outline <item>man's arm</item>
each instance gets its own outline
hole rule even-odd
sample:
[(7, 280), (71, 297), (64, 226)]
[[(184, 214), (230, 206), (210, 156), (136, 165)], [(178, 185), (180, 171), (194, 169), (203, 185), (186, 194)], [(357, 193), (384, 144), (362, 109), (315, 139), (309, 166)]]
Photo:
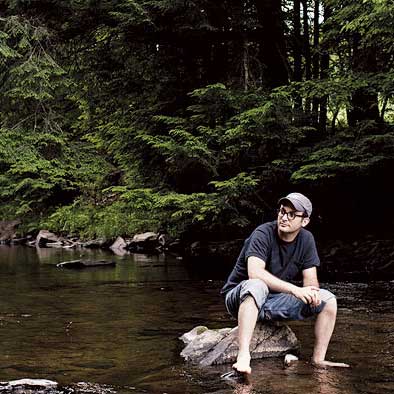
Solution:
[(259, 258), (254, 256), (250, 256), (247, 261), (248, 271), (248, 275), (250, 279), (259, 279), (265, 282), (269, 289), (278, 292), (288, 293), (293, 295), (307, 304), (309, 303), (313, 303), (316, 298), (316, 294), (319, 289), (315, 286), (299, 287), (287, 282), (280, 279), (268, 272), (265, 268), (266, 264), (263, 260)]
[[(304, 287), (311, 286), (318, 288), (320, 287), (319, 284), (317, 276), (317, 271), (316, 267), (312, 267), (302, 271), (303, 273), (303, 285)], [(315, 290), (314, 297), (312, 303), (313, 306), (317, 306), (320, 305), (321, 301), (320, 299), (319, 292)]]
[(317, 271), (316, 267), (312, 267), (302, 271), (303, 275), (303, 285), (304, 287), (308, 286), (312, 286), (319, 287), (319, 284), (317, 276)]

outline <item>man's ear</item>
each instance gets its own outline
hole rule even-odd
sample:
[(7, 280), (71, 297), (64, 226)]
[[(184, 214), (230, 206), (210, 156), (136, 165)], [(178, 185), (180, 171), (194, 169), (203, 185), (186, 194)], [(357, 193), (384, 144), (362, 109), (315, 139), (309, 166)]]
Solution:
[(307, 217), (306, 217), (302, 219), (302, 227), (306, 227), (310, 221), (311, 220)]

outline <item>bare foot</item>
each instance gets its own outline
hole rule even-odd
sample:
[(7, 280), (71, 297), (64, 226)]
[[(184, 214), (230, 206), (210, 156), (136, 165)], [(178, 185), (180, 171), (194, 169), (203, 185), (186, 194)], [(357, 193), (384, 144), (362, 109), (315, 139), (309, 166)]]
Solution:
[(345, 363), (341, 363), (328, 361), (325, 360), (317, 361), (312, 360), (312, 364), (316, 366), (321, 368), (336, 367), (347, 368), (351, 366)]
[(241, 373), (251, 374), (250, 359), (250, 355), (238, 355), (236, 363), (233, 364), (232, 368)]

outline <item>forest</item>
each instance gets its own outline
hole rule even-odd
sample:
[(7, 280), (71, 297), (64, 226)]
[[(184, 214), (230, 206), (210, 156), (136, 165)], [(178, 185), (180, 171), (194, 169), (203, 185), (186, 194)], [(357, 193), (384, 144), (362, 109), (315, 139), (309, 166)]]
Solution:
[(394, 128), (394, 2), (386, 0), (209, 1), (205, 0), (1, 0), (0, 8), (0, 220), (21, 219), (24, 234), (41, 228), (83, 238), (129, 236), (140, 231), (162, 231), (177, 237), (195, 239), (234, 239), (245, 235), (263, 220), (273, 217), (279, 198), (293, 190), (309, 195), (314, 204), (313, 226), (326, 236), (357, 236), (365, 233), (392, 234), (393, 214), (385, 221), (377, 210), (393, 197)]

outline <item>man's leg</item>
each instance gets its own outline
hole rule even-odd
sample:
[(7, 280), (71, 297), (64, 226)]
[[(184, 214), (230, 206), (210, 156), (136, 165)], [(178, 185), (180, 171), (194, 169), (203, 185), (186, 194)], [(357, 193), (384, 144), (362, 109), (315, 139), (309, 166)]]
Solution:
[(289, 294), (282, 293), (270, 294), (263, 307), (264, 317), (269, 320), (300, 320), (317, 315), (315, 326), (315, 344), (312, 358), (312, 362), (317, 366), (328, 367), (332, 366), (337, 367), (348, 367), (348, 364), (331, 362), (325, 360), (327, 350), (335, 325), (337, 309), (336, 297), (330, 292), (324, 289), (320, 289), (320, 298), (322, 302), (319, 306), (315, 307), (305, 304), (300, 300)]
[(242, 282), (228, 293), (225, 300), (227, 309), (231, 315), (238, 318), (238, 339), (239, 349), (236, 363), (232, 367), (239, 372), (251, 374), (250, 361), (250, 351), (249, 347), (253, 334), (259, 312), (266, 300), (269, 293), (268, 288), (264, 282), (258, 279), (250, 279)]
[(312, 361), (315, 365), (325, 367), (349, 367), (349, 364), (342, 363), (332, 362), (325, 360), (327, 349), (335, 326), (337, 310), (337, 303), (335, 298), (330, 298), (326, 303), (322, 311), (318, 315), (315, 324), (315, 342), (313, 354)]
[(249, 346), (252, 338), (258, 315), (258, 309), (255, 302), (253, 297), (249, 296), (241, 303), (238, 313), (238, 339), (239, 349), (236, 363), (232, 367), (239, 372), (250, 374), (251, 373), (250, 360), (251, 359)]

